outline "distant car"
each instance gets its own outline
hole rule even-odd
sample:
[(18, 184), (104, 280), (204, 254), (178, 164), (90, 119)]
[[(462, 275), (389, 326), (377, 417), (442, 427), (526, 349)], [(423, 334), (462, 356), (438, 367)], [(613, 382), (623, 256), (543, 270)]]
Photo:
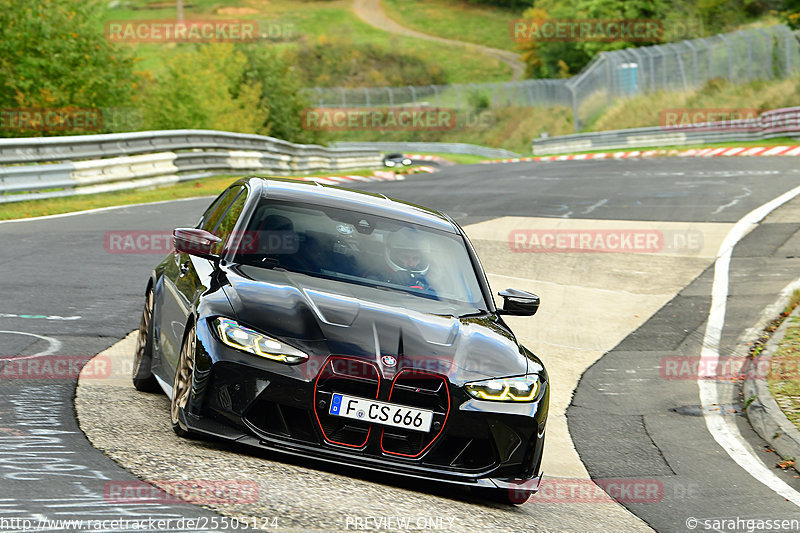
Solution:
[(412, 164), (412, 160), (400, 153), (392, 153), (394, 154), (389, 154), (384, 157), (383, 162), (386, 167), (409, 166)]
[(279, 452), (395, 474), (466, 485), (506, 503), (522, 503), (538, 489), (549, 400), (549, 380), (541, 360), (519, 343), (501, 316), (536, 314), (540, 298), (511, 288), (499, 293), (505, 304), (498, 310), (476, 253), (459, 225), (443, 213), (373, 194), (306, 182), (253, 178), (236, 181), (211, 204), (195, 227), (174, 230), (175, 250), (154, 269), (148, 281), (133, 368), (133, 385), (144, 392), (162, 390), (169, 396), (171, 425), (178, 435), (205, 434)]

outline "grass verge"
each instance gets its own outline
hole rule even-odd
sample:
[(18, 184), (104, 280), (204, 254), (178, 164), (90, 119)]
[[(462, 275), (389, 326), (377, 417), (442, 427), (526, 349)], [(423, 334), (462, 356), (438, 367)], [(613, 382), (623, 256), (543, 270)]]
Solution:
[[(345, 54), (341, 60), (348, 63), (364, 51), (359, 45), (371, 44), (397, 53), (395, 60), (386, 59), (381, 70), (371, 73), (379, 79), (387, 72), (403, 70), (404, 55), (415, 56), (427, 63), (430, 69), (442, 69), (448, 83), (467, 83), (476, 81), (507, 81), (512, 74), (507, 65), (487, 55), (468, 55), (459, 47), (444, 47), (440, 43), (395, 35), (371, 26), (360, 20), (352, 11), (352, 0), (271, 0), (267, 2), (239, 2), (232, 0), (197, 0), (184, 10), (187, 19), (233, 19), (256, 20), (264, 31), (281, 33), (284, 40), (264, 43), (289, 52), (296, 50), (300, 41), (309, 40), (321, 43), (336, 42), (353, 49), (353, 54)], [(174, 19), (176, 10), (166, 2), (157, 4), (167, 6), (160, 9), (148, 9), (149, 0), (131, 0), (106, 9), (102, 16), (105, 21), (133, 20)], [(170, 43), (133, 45), (140, 60), (139, 69), (159, 72), (165, 60), (176, 51), (187, 45)], [(468, 18), (462, 21), (468, 23)]]
[(767, 386), (784, 413), (791, 422), (800, 428), (800, 317), (791, 315), (800, 303), (800, 290), (796, 290), (792, 295), (789, 302), (779, 316), (766, 326), (759, 337), (750, 347), (750, 356), (757, 357), (762, 353), (771, 337), (788, 317), (790, 321), (783, 338), (779, 341), (778, 346), (770, 361), (770, 371), (767, 377)]
[[(6, 203), (0, 203), (0, 220), (22, 219), (108, 207), (172, 200), (202, 196), (216, 196), (242, 175), (222, 175), (152, 188), (84, 195)], [(367, 170), (343, 171), (343, 174), (369, 176), (376, 170)], [(330, 172), (313, 174), (309, 176), (320, 176), (331, 175)]]
[(511, 22), (522, 17), (522, 12), (467, 2), (463, 0), (383, 0), (382, 5), (387, 16), (402, 25), (420, 32), (443, 38), (474, 43), (494, 48), (517, 52), (516, 43), (511, 39), (510, 28)]

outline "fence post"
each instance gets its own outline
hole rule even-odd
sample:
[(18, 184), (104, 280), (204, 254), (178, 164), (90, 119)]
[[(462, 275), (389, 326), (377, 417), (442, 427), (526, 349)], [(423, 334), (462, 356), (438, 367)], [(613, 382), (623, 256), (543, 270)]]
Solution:
[(708, 58), (708, 71), (710, 75), (706, 76), (706, 81), (714, 77), (713, 50), (713, 46), (707, 42), (705, 38), (699, 40), (699, 42), (702, 42), (706, 47)]
[(752, 54), (752, 47), (748, 32), (740, 31), (736, 33), (738, 33), (745, 41), (747, 46), (747, 77), (748, 81), (752, 81), (752, 63), (753, 59)]
[(769, 78), (773, 77), (772, 62), (772, 37), (766, 33), (762, 28), (758, 28), (758, 32), (763, 36), (765, 43), (765, 47), (767, 75)]
[(573, 87), (567, 82), (566, 86), (571, 93), (572, 99), (572, 104), (574, 127), (574, 132), (578, 133), (580, 128), (579, 109), (577, 98), (577, 93), (574, 87)]
[(386, 87), (386, 89), (389, 95), (389, 100), (390, 108), (394, 108), (394, 103), (393, 92), (391, 87)]
[(366, 107), (370, 107), (370, 98), (369, 89), (366, 87), (364, 87), (365, 101), (365, 105)]
[(791, 47), (791, 42), (792, 36), (790, 32), (784, 28), (785, 32), (786, 61), (786, 77), (791, 76), (792, 70)]
[(699, 78), (698, 57), (697, 50), (695, 46), (693, 45), (691, 40), (686, 40), (688, 41), (684, 41), (687, 47), (691, 50), (693, 59), (693, 87), (697, 87), (699, 84)]
[(408, 86), (411, 92), (412, 96), (412, 101), (414, 106), (418, 105), (417, 104), (416, 92), (413, 86)]
[(680, 71), (681, 79), (683, 84), (684, 90), (688, 90), (688, 86), (685, 73), (683, 64), (680, 52), (677, 47), (674, 43), (669, 43), (671, 44), (665, 45), (674, 52), (675, 57), (677, 65)]
[(733, 50), (731, 42), (722, 34), (716, 35), (724, 42), (726, 43), (728, 50), (727, 50), (729, 73), (729, 81), (734, 82), (733, 57)]

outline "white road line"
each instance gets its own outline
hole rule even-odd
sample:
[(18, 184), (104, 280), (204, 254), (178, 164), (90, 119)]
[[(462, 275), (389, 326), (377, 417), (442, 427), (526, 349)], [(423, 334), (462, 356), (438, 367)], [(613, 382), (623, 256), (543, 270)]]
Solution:
[(707, 370), (719, 361), (719, 347), (726, 314), (726, 303), (729, 287), (729, 268), (733, 248), (749, 230), (777, 208), (800, 194), (800, 187), (797, 187), (750, 212), (737, 222), (727, 235), (720, 247), (714, 267), (714, 278), (712, 288), (712, 300), (702, 346), (701, 355), (706, 371), (698, 374), (698, 384), (705, 422), (709, 431), (716, 441), (738, 465), (757, 480), (787, 500), (800, 507), (800, 494), (778, 477), (754, 455), (733, 421), (721, 415), (718, 409), (719, 401), (716, 382), (707, 378), (715, 377)]
[(0, 334), (14, 334), (33, 337), (46, 341), (49, 345), (48, 349), (28, 357), (34, 357), (52, 355), (61, 350), (62, 344), (59, 340), (49, 337), (26, 332), (14, 331), (0, 330)]
[(582, 214), (588, 214), (595, 210), (596, 209), (603, 206), (608, 203), (608, 199), (602, 199), (589, 207), (585, 210), (584, 210)]

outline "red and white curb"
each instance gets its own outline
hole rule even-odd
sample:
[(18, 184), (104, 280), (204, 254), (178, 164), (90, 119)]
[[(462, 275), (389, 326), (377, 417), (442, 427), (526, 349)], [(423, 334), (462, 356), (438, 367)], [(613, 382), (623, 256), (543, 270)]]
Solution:
[[(300, 180), (307, 181), (311, 181), (324, 184), (335, 185), (356, 182), (393, 181), (397, 181), (406, 179), (407, 174), (399, 174), (392, 171), (377, 170), (370, 176), (360, 176), (356, 175), (336, 176), (312, 177), (301, 177)], [(435, 172), (435, 168), (425, 166), (414, 167), (414, 173), (430, 173)]]
[(568, 161), (579, 160), (610, 159), (626, 159), (645, 158), (659, 156), (699, 157), (738, 156), (800, 156), (800, 146), (766, 146), (760, 147), (706, 148), (702, 149), (629, 151), (617, 152), (606, 152), (590, 154), (539, 156), (487, 161), (481, 162), (486, 164), (499, 163), (534, 162)]

